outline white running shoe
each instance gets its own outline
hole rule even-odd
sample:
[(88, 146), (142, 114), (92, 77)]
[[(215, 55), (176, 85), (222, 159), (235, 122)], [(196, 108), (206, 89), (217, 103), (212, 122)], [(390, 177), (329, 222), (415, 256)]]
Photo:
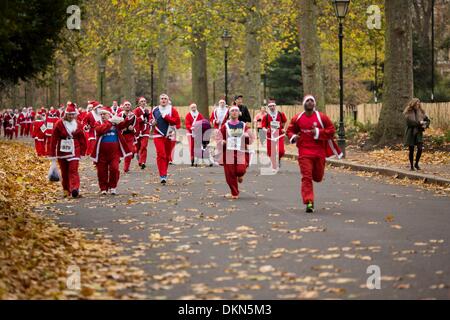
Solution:
[(111, 188), (110, 191), (111, 195), (117, 195), (117, 192), (115, 188)]

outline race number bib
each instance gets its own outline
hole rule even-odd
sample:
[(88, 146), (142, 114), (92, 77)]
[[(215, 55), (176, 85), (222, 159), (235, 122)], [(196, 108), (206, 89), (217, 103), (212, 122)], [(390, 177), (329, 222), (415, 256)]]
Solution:
[(49, 129), (53, 129), (53, 127), (54, 123), (52, 122), (48, 122), (47, 125), (48, 130)]
[(46, 125), (44, 123), (40, 128), (40, 130), (44, 133), (47, 129)]
[(69, 153), (73, 153), (74, 149), (74, 140), (72, 139), (64, 139), (66, 140), (61, 140), (60, 147), (60, 151), (63, 152)]
[(241, 137), (228, 137), (227, 140), (227, 150), (235, 150), (240, 151), (241, 149), (241, 141), (242, 143)]
[(278, 121), (271, 121), (270, 124), (271, 128), (275, 129), (279, 129), (280, 127), (280, 122)]

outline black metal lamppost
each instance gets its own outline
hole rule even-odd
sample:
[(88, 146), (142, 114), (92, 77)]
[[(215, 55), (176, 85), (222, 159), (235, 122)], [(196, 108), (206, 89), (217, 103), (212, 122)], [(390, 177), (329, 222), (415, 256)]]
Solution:
[(221, 38), (222, 38), (223, 47), (224, 49), (224, 71), (225, 73), (224, 77), (225, 81), (224, 87), (225, 85), (225, 100), (227, 105), (228, 103), (228, 49), (230, 45), (232, 37), (229, 33), (228, 30), (225, 29), (223, 34)]
[(343, 68), (343, 21), (348, 12), (350, 0), (332, 0), (335, 10), (336, 17), (338, 18), (339, 24), (339, 74), (340, 96), (340, 117), (338, 135), (338, 144), (345, 157), (345, 151), (346, 143), (345, 139), (344, 116), (344, 91)]
[(104, 78), (106, 67), (106, 61), (103, 59), (101, 59), (99, 64), (100, 74), (100, 103), (103, 104), (104, 92)]

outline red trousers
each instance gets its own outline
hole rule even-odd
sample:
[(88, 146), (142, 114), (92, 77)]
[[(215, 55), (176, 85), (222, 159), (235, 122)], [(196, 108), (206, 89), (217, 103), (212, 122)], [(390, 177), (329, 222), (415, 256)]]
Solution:
[(35, 140), (35, 148), (37, 156), (44, 156), (46, 155), (45, 144), (45, 139), (44, 141), (40, 141), (36, 139)]
[(137, 145), (138, 161), (139, 165), (145, 164), (147, 160), (147, 153), (148, 143), (149, 137), (144, 136), (138, 138)]
[(159, 173), (161, 177), (163, 176), (167, 176), (167, 172), (171, 154), (173, 149), (173, 141), (167, 138), (163, 137), (157, 137), (159, 138), (154, 138), (154, 142), (157, 155), (156, 160)]
[(23, 123), (24, 124), (20, 124), (20, 136), (22, 136), (26, 135), (27, 124)]
[(87, 141), (87, 146), (86, 155), (91, 155), (94, 150), (96, 144), (96, 140), (95, 139), (91, 140), (93, 139)]
[(5, 132), (5, 137), (10, 139), (12, 140), (14, 132), (14, 129), (12, 128), (10, 129), (6, 129)]
[(133, 157), (136, 152), (134, 143), (135, 139), (133, 134), (124, 134), (124, 137), (127, 145), (129, 149), (132, 153), (133, 154), (126, 157), (125, 156), (124, 163), (124, 172), (128, 172), (130, 167), (131, 161)]
[(32, 128), (32, 123), (27, 123), (26, 126), (25, 131), (25, 135), (28, 136), (30, 135)]
[[(284, 136), (277, 141), (275, 141), (267, 139), (267, 154), (271, 160), (272, 166), (272, 168), (276, 169), (279, 165), (279, 161), (285, 154)], [(274, 149), (274, 152), (272, 152), (272, 149)], [(278, 157), (277, 159), (277, 155), (278, 153)]]
[(52, 137), (47, 135), (45, 138), (45, 151), (47, 156), (51, 155), (50, 154), (51, 145)]
[(194, 160), (194, 151), (195, 141), (192, 135), (187, 139), (189, 139), (190, 153), (190, 157), (191, 161)]
[(111, 143), (105, 142), (101, 143), (98, 157), (98, 162), (96, 163), (99, 186), (101, 191), (107, 191), (112, 188), (116, 188), (119, 180), (120, 174), (119, 168), (120, 158), (120, 147), (118, 142)]
[(16, 125), (14, 131), (15, 138), (18, 138), (19, 130), (19, 126)]
[(172, 141), (172, 145), (170, 154), (169, 155), (169, 162), (173, 162), (173, 156), (175, 151), (176, 141)]
[(314, 202), (313, 182), (321, 182), (323, 178), (325, 169), (325, 158), (321, 157), (300, 157), (298, 160), (302, 177), (301, 192), (304, 205), (310, 201)]
[(71, 192), (74, 190), (79, 190), (80, 186), (80, 178), (78, 173), (79, 161), (75, 160), (70, 161), (63, 159), (58, 159), (59, 166), (61, 171), (61, 180), (64, 191)]
[(230, 188), (232, 196), (238, 196), (239, 194), (238, 183), (238, 177), (242, 177), (244, 176), (246, 172), (247, 166), (246, 164), (224, 164), (224, 169), (226, 181)]

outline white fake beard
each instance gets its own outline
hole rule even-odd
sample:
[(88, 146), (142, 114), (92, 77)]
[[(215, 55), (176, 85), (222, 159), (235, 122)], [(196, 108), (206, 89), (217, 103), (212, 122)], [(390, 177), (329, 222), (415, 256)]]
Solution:
[(77, 127), (77, 122), (74, 118), (73, 120), (69, 122), (70, 121), (64, 120), (64, 122), (65, 126), (68, 131), (69, 134), (71, 134), (76, 131)]

